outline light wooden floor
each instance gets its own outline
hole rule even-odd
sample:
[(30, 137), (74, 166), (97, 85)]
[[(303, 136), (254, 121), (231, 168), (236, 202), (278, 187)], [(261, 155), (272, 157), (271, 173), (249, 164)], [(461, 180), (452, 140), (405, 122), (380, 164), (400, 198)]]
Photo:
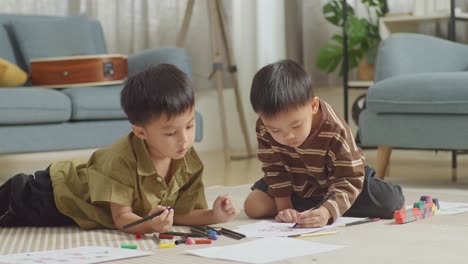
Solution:
[[(438, 187), (442, 185), (449, 188), (457, 188), (468, 189), (468, 155), (459, 156), (458, 183), (451, 183), (451, 153), (445, 152), (402, 150), (394, 150), (390, 162), (390, 175), (386, 180), (406, 186), (419, 187)], [(205, 185), (209, 186), (218, 185), (225, 185), (229, 186), (252, 183), (262, 176), (261, 167), (256, 158), (238, 161), (225, 162), (221, 151), (199, 153), (205, 165)], [(28, 154), (0, 155), (0, 182), (17, 173), (24, 172), (29, 173), (43, 169), (55, 160), (59, 160), (75, 158), (87, 159), (93, 150), (72, 151)], [(337, 111), (342, 112), (342, 89), (337, 87), (318, 88), (316, 94), (331, 104)], [(375, 166), (376, 150), (365, 150), (367, 165)], [(353, 99), (365, 91), (352, 90), (350, 95)], [(355, 132), (356, 125), (351, 121), (350, 125)], [(256, 142), (251, 142), (255, 146)]]

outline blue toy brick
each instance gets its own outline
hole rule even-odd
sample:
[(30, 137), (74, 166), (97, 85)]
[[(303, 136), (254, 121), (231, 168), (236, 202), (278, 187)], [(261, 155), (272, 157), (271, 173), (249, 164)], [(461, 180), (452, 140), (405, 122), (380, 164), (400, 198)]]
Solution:
[(421, 196), (420, 201), (425, 201), (423, 202), (429, 203), (430, 201), (429, 196)]

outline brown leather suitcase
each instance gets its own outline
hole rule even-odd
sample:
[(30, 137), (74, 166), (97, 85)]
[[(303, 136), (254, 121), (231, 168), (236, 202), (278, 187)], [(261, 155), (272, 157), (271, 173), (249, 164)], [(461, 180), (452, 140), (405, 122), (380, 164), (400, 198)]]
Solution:
[(106, 85), (123, 83), (126, 79), (128, 73), (127, 56), (118, 54), (104, 54), (102, 55), (91, 55), (63, 57), (57, 57), (34, 59), (30, 61), (31, 75), (31, 81), (33, 86), (40, 86), (54, 88), (81, 86), (87, 86)]

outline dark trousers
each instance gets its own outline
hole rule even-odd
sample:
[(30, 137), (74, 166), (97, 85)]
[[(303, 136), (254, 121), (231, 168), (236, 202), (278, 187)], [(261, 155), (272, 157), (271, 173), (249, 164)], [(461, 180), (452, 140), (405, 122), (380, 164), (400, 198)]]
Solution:
[(56, 207), (53, 192), (52, 184), (50, 179), (49, 168), (44, 171), (38, 171), (33, 175), (19, 174), (12, 177), (0, 187), (0, 226), (52, 226), (75, 225), (72, 219), (60, 213)]
[[(365, 168), (365, 177), (362, 191), (348, 211), (345, 212), (343, 216), (354, 217), (365, 217), (391, 219), (395, 210), (400, 210), (404, 204), (405, 200), (400, 186), (385, 182), (375, 177), (375, 170), (367, 166)], [(293, 193), (291, 198), (294, 209), (301, 212), (310, 209), (320, 202), (322, 200), (315, 198), (302, 198)], [(268, 186), (262, 178), (251, 187), (252, 190), (257, 189), (264, 192), (267, 192)]]

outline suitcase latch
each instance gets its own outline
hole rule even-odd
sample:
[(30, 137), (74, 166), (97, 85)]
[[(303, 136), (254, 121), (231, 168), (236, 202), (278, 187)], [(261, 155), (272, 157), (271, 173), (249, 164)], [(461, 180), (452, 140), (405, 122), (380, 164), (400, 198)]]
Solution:
[(114, 69), (114, 67), (113, 62), (104, 62), (103, 65), (103, 69), (104, 77), (113, 77), (115, 72)]

